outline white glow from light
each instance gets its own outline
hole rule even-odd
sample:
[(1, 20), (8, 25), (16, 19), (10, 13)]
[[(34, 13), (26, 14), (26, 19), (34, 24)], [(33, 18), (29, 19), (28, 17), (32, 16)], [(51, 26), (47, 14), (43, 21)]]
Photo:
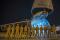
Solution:
[(39, 28), (42, 24), (43, 28), (45, 26), (49, 26), (50, 25), (48, 21), (45, 19), (35, 19), (31, 21), (31, 25), (33, 26), (33, 24), (35, 28), (38, 24), (38, 26)]

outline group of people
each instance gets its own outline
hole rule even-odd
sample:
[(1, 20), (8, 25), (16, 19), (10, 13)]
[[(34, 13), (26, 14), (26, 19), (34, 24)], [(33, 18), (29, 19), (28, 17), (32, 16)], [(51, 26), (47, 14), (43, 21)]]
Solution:
[(45, 27), (39, 26), (41, 27), (35, 26), (37, 27), (30, 27), (26, 25), (23, 27), (24, 26), (19, 26), (19, 24), (17, 24), (16, 27), (14, 25), (12, 28), (10, 24), (9, 27), (7, 29), (6, 36), (4, 37), (8, 37), (13, 38), (13, 37), (18, 38), (27, 38), (31, 37), (40, 36), (46, 33), (46, 34), (55, 33), (56, 33), (56, 28), (54, 24), (51, 28), (50, 26), (50, 28), (46, 26)]
[(40, 36), (40, 37), (44, 35), (50, 35), (51, 37), (51, 34), (56, 34), (56, 29), (55, 25), (54, 25), (50, 27), (44, 26), (45, 27), (39, 26), (41, 27), (35, 26), (37, 27), (32, 27), (32, 31), (34, 32), (33, 35), (35, 33), (36, 36)]

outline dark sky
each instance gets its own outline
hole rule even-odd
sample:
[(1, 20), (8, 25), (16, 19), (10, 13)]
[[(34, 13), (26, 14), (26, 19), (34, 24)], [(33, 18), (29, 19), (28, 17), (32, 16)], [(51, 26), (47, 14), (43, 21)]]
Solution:
[[(2, 24), (14, 22), (24, 20), (25, 17), (30, 18), (32, 17), (31, 10), (32, 5), (33, 1), (34, 0), (1, 0), (0, 3), (1, 4), (0, 9), (0, 24)], [(50, 23), (53, 24), (59, 25), (60, 23), (60, 17), (59, 19), (60, 15), (60, 11), (59, 13), (60, 9), (60, 1), (58, 0), (53, 0), (54, 12), (47, 17), (49, 18), (47, 18)]]

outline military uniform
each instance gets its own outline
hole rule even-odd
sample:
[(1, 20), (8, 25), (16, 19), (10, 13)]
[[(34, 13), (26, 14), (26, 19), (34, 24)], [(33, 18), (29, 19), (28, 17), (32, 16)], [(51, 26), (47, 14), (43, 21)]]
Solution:
[(43, 33), (43, 29), (41, 25), (40, 30), (40, 37)]
[(31, 33), (32, 35), (30, 36), (35, 36), (35, 28), (33, 26), (31, 29)]
[(16, 27), (15, 31), (16, 29), (15, 36), (15, 37), (19, 38), (19, 24), (17, 24)]
[(54, 24), (51, 28), (51, 33), (52, 33), (51, 37), (53, 34), (53, 37), (56, 37), (56, 28)]
[(26, 38), (27, 34), (27, 25), (25, 25), (24, 30), (24, 38)]
[(23, 27), (21, 25), (20, 30), (20, 38), (22, 38), (23, 32)]
[(6, 37), (10, 37), (11, 30), (11, 26), (9, 25), (7, 29)]
[(36, 30), (36, 34), (38, 37), (39, 31), (39, 29), (37, 25)]
[(47, 34), (47, 27), (45, 25), (44, 30), (44, 34)]
[(29, 38), (31, 35), (31, 31), (29, 26), (27, 32), (28, 32), (27, 35)]
[(11, 38), (14, 37), (14, 32), (15, 30), (13, 26), (12, 25), (11, 32), (10, 38), (11, 36)]

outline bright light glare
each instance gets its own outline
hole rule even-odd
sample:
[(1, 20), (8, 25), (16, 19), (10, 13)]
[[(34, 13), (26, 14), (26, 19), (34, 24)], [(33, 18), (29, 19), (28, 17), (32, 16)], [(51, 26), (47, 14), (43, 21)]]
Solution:
[(42, 24), (42, 27), (46, 26), (50, 26), (49, 21), (48, 23), (47, 19), (43, 18), (44, 19), (33, 19), (31, 22), (32, 28), (33, 26), (36, 27), (38, 25), (39, 28)]

